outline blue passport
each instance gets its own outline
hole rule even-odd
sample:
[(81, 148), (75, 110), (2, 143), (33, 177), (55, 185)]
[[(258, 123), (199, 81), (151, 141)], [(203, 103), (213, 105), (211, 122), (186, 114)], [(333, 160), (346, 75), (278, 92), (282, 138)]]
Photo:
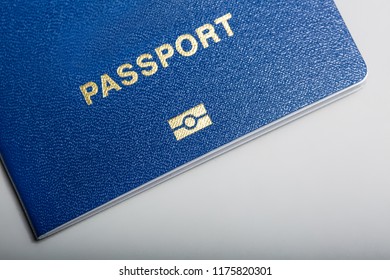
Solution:
[(342, 97), (360, 88), (366, 76), (366, 66), (333, 1), (329, 0), (239, 1), (204, 0), (192, 1), (177, 0), (89, 1), (22, 1), (3, 3), (1, 14), (0, 152), (3, 163), (15, 188), (36, 237), (42, 239), (89, 216), (154, 186), (205, 161)]

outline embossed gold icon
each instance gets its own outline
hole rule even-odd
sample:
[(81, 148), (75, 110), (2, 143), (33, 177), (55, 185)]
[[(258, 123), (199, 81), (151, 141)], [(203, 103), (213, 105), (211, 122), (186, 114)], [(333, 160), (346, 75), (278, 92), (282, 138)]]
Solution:
[(208, 114), (204, 104), (201, 104), (181, 114), (176, 117), (169, 120), (168, 122), (170, 126), (173, 131), (177, 141), (179, 141), (213, 124), (211, 119)]

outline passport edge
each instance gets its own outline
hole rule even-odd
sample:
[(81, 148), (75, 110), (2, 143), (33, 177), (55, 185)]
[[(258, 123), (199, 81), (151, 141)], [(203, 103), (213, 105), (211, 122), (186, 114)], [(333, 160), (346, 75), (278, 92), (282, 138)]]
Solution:
[[(365, 67), (365, 73), (363, 78), (358, 82), (340, 91), (334, 93), (322, 99), (273, 122), (265, 126), (259, 128), (208, 153), (177, 168), (138, 187), (102, 205), (97, 207), (90, 211), (52, 230), (38, 236), (29, 218), (26, 209), (22, 206), (25, 212), (37, 240), (42, 240), (58, 232), (112, 207), (128, 199), (157, 186), (208, 161), (249, 142), (257, 138), (277, 129), (313, 112), (318, 110), (334, 102), (350, 95), (356, 92), (362, 88), (366, 82), (368, 75), (367, 67)], [(18, 195), (17, 188), (13, 185)]]

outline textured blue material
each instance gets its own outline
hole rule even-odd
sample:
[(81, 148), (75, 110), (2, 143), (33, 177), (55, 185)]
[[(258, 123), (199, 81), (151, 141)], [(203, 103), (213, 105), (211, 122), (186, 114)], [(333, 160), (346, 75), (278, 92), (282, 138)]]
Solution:
[[(363, 80), (366, 74), (366, 66), (333, 2), (329, 0), (239, 1), (206, 0), (54, 1), (7, 1), (2, 5), (0, 21), (1, 42), (0, 122), (0, 154), (20, 197), (37, 237), (41, 236), (70, 221), (136, 188), (236, 139)], [(189, 32), (197, 39), (195, 29), (207, 23), (212, 23), (221, 39), (219, 43), (210, 42), (210, 47), (205, 50), (199, 42), (198, 52), (189, 58), (176, 54), (168, 60), (170, 66), (164, 69), (156, 57), (155, 48), (167, 42), (173, 46), (178, 36)], [(107, 74), (119, 83), (121, 80), (116, 73), (117, 66), (130, 62), (140, 77), (137, 83), (103, 98), (100, 89), (91, 106), (87, 105), (78, 87), (92, 80), (100, 86), (100, 75)], [(201, 103), (205, 104), (214, 125), (180, 141), (176, 141), (167, 120)], [(152, 53), (159, 66), (158, 72), (150, 77), (143, 76), (135, 62), (142, 53)], [(221, 24), (215, 25), (214, 20), (228, 13), (233, 14), (229, 22), (234, 35), (229, 37)]]

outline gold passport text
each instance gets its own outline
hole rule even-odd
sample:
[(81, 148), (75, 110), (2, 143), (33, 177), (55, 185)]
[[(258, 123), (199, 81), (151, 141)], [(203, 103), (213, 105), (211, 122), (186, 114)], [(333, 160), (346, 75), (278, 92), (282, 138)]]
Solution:
[(87, 105), (93, 105), (93, 98), (97, 98), (99, 91), (103, 98), (107, 98), (111, 92), (121, 91), (123, 87), (128, 87), (137, 83), (141, 74), (147, 77), (152, 76), (157, 73), (160, 67), (166, 68), (169, 67), (169, 61), (176, 53), (184, 57), (190, 57), (196, 54), (199, 48), (208, 49), (211, 43), (219, 43), (222, 37), (218, 33), (216, 27), (221, 26), (220, 30), (224, 30), (228, 37), (235, 35), (228, 21), (232, 18), (231, 12), (225, 15), (216, 19), (213, 24), (208, 23), (196, 29), (194, 34), (184, 34), (178, 37), (174, 44), (167, 43), (155, 48), (154, 52), (141, 54), (136, 60), (136, 65), (140, 68), (140, 74), (133, 68), (133, 64), (125, 63), (119, 66), (115, 77), (105, 74), (101, 75), (99, 82), (91, 81), (79, 87)]

